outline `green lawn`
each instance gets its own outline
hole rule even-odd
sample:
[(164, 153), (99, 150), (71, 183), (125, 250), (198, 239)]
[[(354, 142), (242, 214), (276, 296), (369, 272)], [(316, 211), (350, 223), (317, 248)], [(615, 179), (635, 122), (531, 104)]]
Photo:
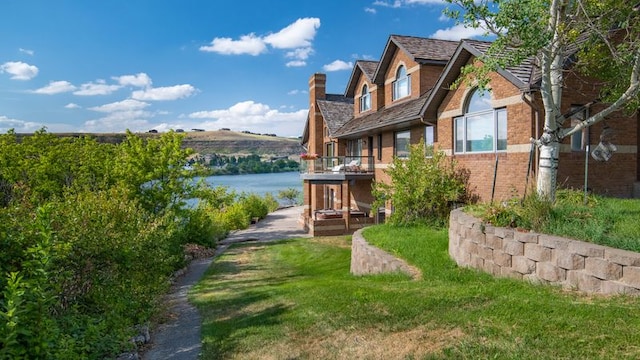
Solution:
[(640, 299), (621, 297), (609, 298), (581, 295), (546, 286), (536, 286), (513, 280), (499, 279), (472, 270), (460, 269), (448, 258), (446, 231), (437, 231), (422, 227), (402, 228), (379, 226), (366, 229), (365, 235), (369, 241), (405, 259), (422, 270), (423, 280), (414, 281), (401, 274), (355, 277), (349, 274), (350, 246), (349, 237), (331, 237), (293, 240), (267, 244), (250, 244), (234, 247), (215, 261), (207, 274), (189, 295), (203, 316), (203, 359), (640, 359)]

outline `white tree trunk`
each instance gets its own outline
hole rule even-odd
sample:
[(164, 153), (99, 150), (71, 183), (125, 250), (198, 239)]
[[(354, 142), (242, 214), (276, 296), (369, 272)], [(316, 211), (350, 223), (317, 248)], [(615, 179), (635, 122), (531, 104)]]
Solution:
[(539, 170), (537, 178), (537, 192), (541, 197), (551, 201), (555, 199), (558, 162), (560, 146), (558, 136), (559, 125), (556, 120), (560, 113), (562, 98), (563, 70), (564, 48), (558, 31), (558, 24), (564, 16), (565, 7), (562, 0), (553, 0), (550, 7), (550, 16), (548, 28), (554, 35), (552, 42), (542, 50), (541, 66), (542, 70), (541, 93), (545, 113), (544, 134), (537, 142), (540, 153), (539, 160)]
[(539, 160), (539, 168), (537, 178), (537, 191), (539, 196), (546, 199), (553, 200), (555, 197), (555, 191), (557, 180), (557, 175), (558, 161), (560, 145), (558, 141), (554, 141), (549, 143), (540, 145), (539, 148), (540, 153)]

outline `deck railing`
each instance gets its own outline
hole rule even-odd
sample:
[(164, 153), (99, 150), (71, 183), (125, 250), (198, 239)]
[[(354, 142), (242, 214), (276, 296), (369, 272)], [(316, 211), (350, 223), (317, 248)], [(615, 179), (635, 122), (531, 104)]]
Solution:
[(301, 173), (347, 173), (349, 174), (374, 173), (374, 158), (371, 156), (338, 156), (336, 157), (320, 157), (313, 159), (301, 159), (300, 170)]

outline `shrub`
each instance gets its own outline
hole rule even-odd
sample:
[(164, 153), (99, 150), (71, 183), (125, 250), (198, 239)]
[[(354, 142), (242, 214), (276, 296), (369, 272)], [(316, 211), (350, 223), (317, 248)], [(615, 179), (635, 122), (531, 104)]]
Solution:
[(212, 248), (216, 245), (218, 241), (224, 238), (228, 233), (223, 224), (219, 223), (216, 219), (215, 214), (218, 210), (205, 202), (201, 202), (197, 207), (186, 212), (186, 223), (182, 231), (183, 243), (193, 243)]
[(456, 163), (448, 158), (441, 152), (437, 152), (430, 158), (425, 157), (425, 149), (422, 140), (419, 144), (411, 146), (408, 159), (394, 158), (390, 168), (385, 171), (391, 179), (390, 183), (377, 182), (373, 183), (373, 192), (375, 199), (374, 208), (384, 206), (387, 201), (393, 205), (394, 210), (388, 221), (392, 224), (399, 225), (408, 225), (418, 223), (429, 223), (440, 226), (445, 224), (454, 203), (467, 201), (466, 178), (465, 172), (457, 167)]
[(265, 218), (269, 211), (266, 201), (262, 198), (254, 193), (248, 194), (243, 193), (240, 197), (238, 201), (241, 207), (245, 210), (248, 215), (250, 219), (255, 218), (261, 219)]
[(271, 193), (266, 193), (264, 197), (264, 200), (267, 206), (269, 212), (272, 212), (277, 210), (280, 206), (279, 202), (276, 199)]
[(301, 194), (301, 192), (297, 189), (293, 188), (289, 188), (284, 190), (279, 191), (278, 196), (279, 199), (285, 200), (290, 204), (288, 205), (293, 205), (297, 203), (301, 203), (299, 198)]
[(218, 221), (228, 230), (246, 229), (249, 226), (251, 217), (240, 203), (235, 203), (216, 213), (216, 220)]

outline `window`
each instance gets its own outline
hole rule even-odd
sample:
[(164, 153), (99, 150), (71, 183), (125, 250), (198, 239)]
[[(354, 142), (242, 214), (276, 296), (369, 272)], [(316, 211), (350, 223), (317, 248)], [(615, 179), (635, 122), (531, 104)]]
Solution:
[(377, 158), (378, 160), (382, 160), (382, 134), (378, 134), (377, 141)]
[(425, 156), (428, 157), (432, 157), (434, 152), (434, 139), (435, 141), (434, 133), (435, 127), (432, 125), (427, 125), (425, 128), (424, 140), (425, 142)]
[(405, 66), (401, 65), (398, 69), (396, 73), (396, 78), (393, 84), (393, 101), (410, 95), (410, 86), (411, 88), (410, 76), (406, 72)]
[(332, 142), (328, 143), (326, 143), (326, 157), (333, 157), (334, 155), (334, 143)]
[(357, 157), (361, 156), (362, 152), (362, 139), (360, 138), (358, 139), (348, 140), (347, 145), (347, 156), (357, 156)]
[(398, 132), (395, 133), (395, 156), (402, 158), (406, 158), (409, 156), (410, 144), (410, 130)]
[(364, 112), (367, 111), (371, 109), (371, 97), (367, 84), (363, 84), (362, 91), (360, 99), (360, 112)]
[(487, 91), (480, 91), (476, 89), (471, 95), (464, 115), (454, 119), (454, 135), (455, 139), (454, 146), (454, 152), (459, 153), (486, 152), (505, 151), (507, 147), (507, 113), (505, 108), (497, 109), (492, 108), (490, 102), (490, 93)]
[[(584, 151), (587, 140), (587, 129), (585, 128), (571, 135), (571, 151)], [(571, 112), (577, 111), (577, 112), (570, 117), (571, 121), (571, 128), (577, 125), (587, 118), (586, 113), (586, 108), (579, 111), (577, 110), (582, 106), (571, 106)]]

